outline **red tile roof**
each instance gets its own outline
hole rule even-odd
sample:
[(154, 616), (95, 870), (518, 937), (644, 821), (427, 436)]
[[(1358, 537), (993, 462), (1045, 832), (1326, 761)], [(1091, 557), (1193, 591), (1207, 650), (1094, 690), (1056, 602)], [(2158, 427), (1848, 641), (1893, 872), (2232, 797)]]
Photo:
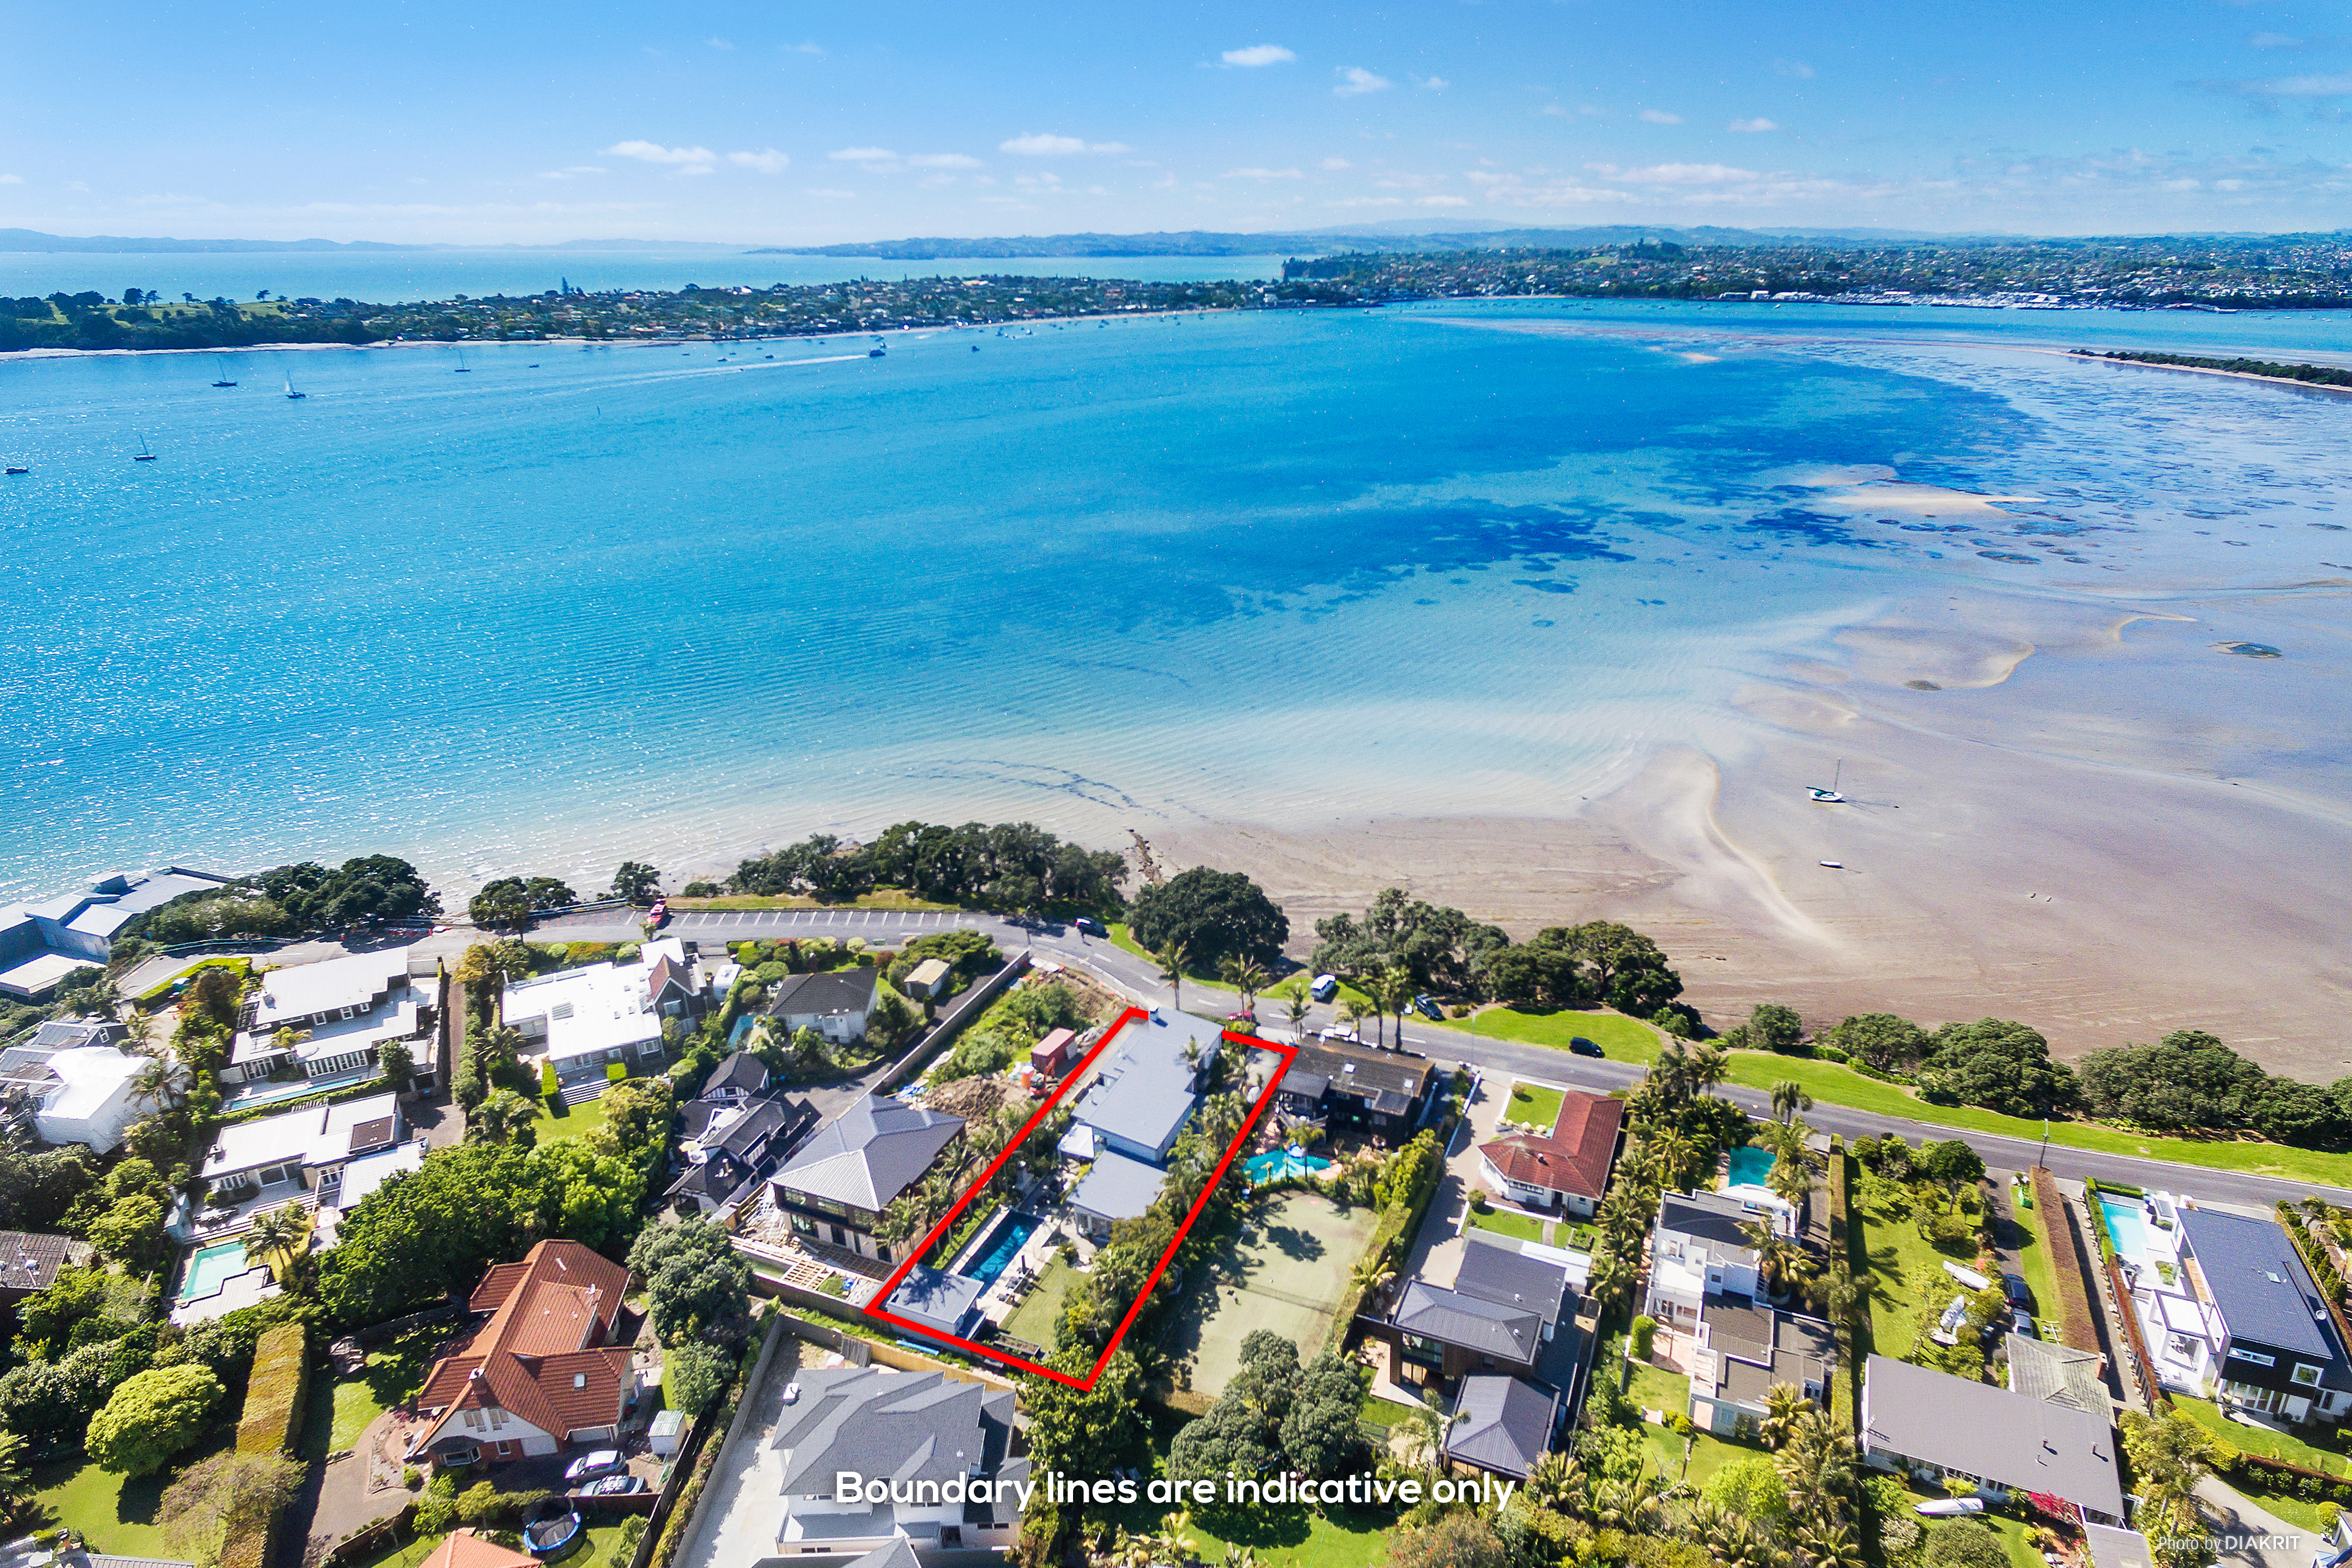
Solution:
[(1516, 1135), (1480, 1145), (1480, 1152), (1507, 1179), (1528, 1186), (1598, 1200), (1603, 1194), (1623, 1114), (1623, 1103), (1612, 1098), (1573, 1090), (1563, 1090), (1561, 1110), (1549, 1136)]
[[(628, 1270), (572, 1241), (541, 1242), (523, 1261), (494, 1266), (468, 1301), (473, 1310), (490, 1310), (490, 1319), (461, 1351), (436, 1363), (416, 1403), (441, 1417), (415, 1444), (419, 1448), (437, 1439), (462, 1411), (503, 1409), (562, 1442), (572, 1431), (616, 1425), (632, 1363), (629, 1348), (604, 1344), (621, 1311)], [(496, 1441), (494, 1429), (478, 1435)]]
[(475, 1534), (471, 1530), (456, 1530), (424, 1563), (420, 1568), (537, 1568), (537, 1559), (525, 1552), (507, 1548)]

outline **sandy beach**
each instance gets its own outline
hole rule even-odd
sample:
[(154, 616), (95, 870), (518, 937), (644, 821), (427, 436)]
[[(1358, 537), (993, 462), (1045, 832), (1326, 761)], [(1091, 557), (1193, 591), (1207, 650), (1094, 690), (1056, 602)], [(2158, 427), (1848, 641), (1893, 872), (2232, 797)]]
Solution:
[[(2262, 614), (2327, 627), (2340, 651), (2352, 626), (2352, 594), (2329, 586), (2258, 605), (2082, 605), (1965, 589), (1848, 629), (1842, 665), (1800, 660), (1741, 694), (1755, 743), (1736, 756), (1669, 746), (1636, 779), (1568, 819), (1378, 820), (1302, 833), (1235, 824), (1159, 830), (1152, 843), (1167, 860), (1247, 868), (1286, 905), (1303, 953), (1315, 920), (1391, 883), (1526, 933), (1545, 924), (1619, 918), (1654, 933), (1677, 960), (1692, 1001), (1720, 1026), (1765, 999), (1793, 1005), (1817, 1027), (1856, 1011), (1895, 1011), (1927, 1024), (1993, 1015), (2033, 1024), (2065, 1055), (2191, 1026), (2210, 1029), (2274, 1068), (2325, 1081), (2352, 1071), (2340, 1026), (2352, 982), (2337, 924), (2344, 878), (2352, 868), (2352, 812), (2291, 734), (2291, 701), (2270, 716), (2215, 700), (2214, 684), (2257, 685), (2288, 662), (2236, 658), (2212, 649), (2208, 616), (2225, 607), (2233, 628)], [(1804, 786), (1830, 781), (1842, 760), (1844, 805), (1813, 804)]]

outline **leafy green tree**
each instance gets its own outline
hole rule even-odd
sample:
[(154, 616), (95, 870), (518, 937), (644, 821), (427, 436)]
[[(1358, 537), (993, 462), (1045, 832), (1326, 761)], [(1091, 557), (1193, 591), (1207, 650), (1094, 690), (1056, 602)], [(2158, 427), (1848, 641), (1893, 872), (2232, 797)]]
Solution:
[(467, 1114), (466, 1136), (470, 1141), (530, 1147), (537, 1142), (534, 1123), (543, 1113), (540, 1100), (502, 1087), (492, 1092)]
[(1906, 1071), (1930, 1049), (1928, 1034), (1916, 1024), (1895, 1015), (1879, 1013), (1847, 1016), (1839, 1024), (1817, 1037), (1816, 1045), (1843, 1051), (1846, 1055), (1876, 1070), (1885, 1072)]
[(1279, 1444), (1292, 1468), (1309, 1477), (1327, 1478), (1341, 1475), (1351, 1468), (1360, 1453), (1356, 1425), (1364, 1389), (1355, 1365), (1328, 1348), (1300, 1373), (1287, 1411), (1279, 1426)]
[(2060, 1115), (2073, 1110), (2080, 1096), (2072, 1070), (2051, 1058), (2046, 1040), (2036, 1031), (2021, 1024), (1989, 1018), (1971, 1024), (1946, 1024), (1933, 1035), (1932, 1080), (1923, 1072), (1920, 1085), (1962, 1102), (2017, 1117)]
[(1387, 1568), (1512, 1568), (1510, 1553), (1500, 1533), (1486, 1513), (1460, 1511), (1446, 1513), (1428, 1523), (1402, 1525), (1389, 1533), (1386, 1558)]
[(614, 873), (611, 889), (614, 897), (633, 904), (646, 903), (659, 896), (659, 872), (650, 864), (625, 860)]
[(1927, 1568), (2009, 1568), (2011, 1560), (1999, 1537), (1986, 1526), (1969, 1518), (1941, 1521), (1927, 1529), (1922, 1559)]
[(88, 1238), (98, 1251), (134, 1272), (143, 1272), (155, 1263), (162, 1243), (165, 1214), (161, 1201), (145, 1194), (134, 1194), (122, 1197), (89, 1226)]
[(1154, 952), (1181, 942), (1192, 963), (1213, 968), (1229, 956), (1243, 956), (1269, 965), (1279, 962), (1290, 926), (1283, 912), (1247, 875), (1197, 867), (1187, 869), (1160, 886), (1143, 889), (1134, 899), (1129, 925), (1135, 941)]
[(383, 1042), (378, 1050), (379, 1061), (393, 1090), (397, 1093), (405, 1093), (413, 1081), (415, 1074), (415, 1057), (407, 1042), (397, 1040)]
[(627, 1261), (631, 1271), (646, 1282), (653, 1325), (666, 1346), (698, 1338), (722, 1344), (740, 1344), (748, 1330), (750, 1270), (742, 1258), (733, 1250), (727, 1232), (714, 1222), (700, 1220), (648, 1229), (634, 1244)]
[(218, 1378), (205, 1367), (184, 1364), (142, 1372), (124, 1381), (89, 1423), (85, 1442), (93, 1458), (107, 1471), (132, 1476), (150, 1475), (204, 1432), (209, 1415), (226, 1392)]
[(724, 1351), (709, 1343), (689, 1340), (664, 1351), (663, 1387), (666, 1403), (690, 1416), (700, 1415), (722, 1394), (733, 1368), (732, 1360)]
[(487, 931), (497, 930), (520, 931), (528, 926), (532, 908), (524, 880), (510, 877), (492, 880), (480, 889), (468, 902), (467, 914), (477, 927)]
[(1412, 900), (1400, 889), (1382, 889), (1361, 918), (1343, 912), (1317, 922), (1318, 944), (1309, 963), (1315, 970), (1358, 977), (1402, 967), (1415, 990), (1467, 991), (1475, 985), (1486, 958), (1508, 947), (1508, 939), (1500, 928), (1473, 921), (1460, 910)]
[[(1141, 1370), (1132, 1352), (1124, 1348), (1111, 1357), (1092, 1390), (1076, 1389), (1042, 1377), (1030, 1382), (1023, 1391), (1029, 1412), (1029, 1436), (1036, 1468), (1077, 1476), (1104, 1476), (1143, 1452), (1148, 1431), (1140, 1406), (1145, 1386)], [(1055, 1365), (1082, 1375), (1091, 1366), (1091, 1356), (1058, 1356)]]
[(531, 1152), (508, 1145), (476, 1143), (433, 1151), (418, 1170), (387, 1183), (339, 1219), (338, 1243), (320, 1261), (320, 1297), (335, 1324), (356, 1325), (387, 1321), (444, 1296), (468, 1294), (490, 1265), (520, 1256), (530, 1245), (542, 1211)]
[(1748, 1021), (1727, 1034), (1725, 1044), (1731, 1048), (1749, 1048), (1785, 1053), (1794, 1050), (1801, 1040), (1803, 1030), (1801, 1016), (1794, 1010), (1780, 1004), (1757, 1004)]

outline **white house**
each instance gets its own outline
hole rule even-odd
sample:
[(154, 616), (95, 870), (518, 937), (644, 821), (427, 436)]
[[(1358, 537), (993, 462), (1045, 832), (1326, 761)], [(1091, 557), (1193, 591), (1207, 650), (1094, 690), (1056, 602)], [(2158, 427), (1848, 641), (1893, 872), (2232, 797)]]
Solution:
[(158, 1110), (157, 1097), (139, 1092), (136, 1080), (155, 1058), (103, 1044), (55, 1049), (36, 1046), (15, 1047), (0, 1054), (0, 1092), (31, 1109), (34, 1130), (42, 1140), (52, 1144), (79, 1143), (104, 1154), (120, 1146), (126, 1127)]
[(1221, 1026), (1186, 1014), (1158, 1011), (1118, 1026), (1091, 1068), (1092, 1078), (1074, 1108), (1074, 1123), (1091, 1129), (1098, 1147), (1151, 1165), (1163, 1165), (1197, 1104), (1196, 1086), (1202, 1067), (1217, 1056), (1223, 1038)]
[(64, 977), (79, 968), (105, 966), (115, 934), (132, 919), (185, 894), (224, 888), (231, 879), (173, 866), (153, 872), (116, 874), (100, 880), (89, 891), (0, 909), (0, 993), (35, 1000), (51, 994)]
[[(951, 1379), (943, 1373), (905, 1373), (877, 1366), (800, 1372), (800, 1398), (782, 1411), (769, 1442), (780, 1462), (782, 1510), (775, 1535), (777, 1554), (810, 1556), (870, 1552), (903, 1542), (917, 1553), (999, 1549), (1011, 1544), (1018, 1530), (1022, 1504), (1014, 1487), (1029, 1478), (1029, 1459), (1009, 1457), (1015, 1402), (1013, 1392)], [(846, 1469), (878, 1479), (898, 1501), (848, 1500), (836, 1492), (836, 1474)]]
[(765, 1011), (789, 1033), (810, 1027), (835, 1044), (847, 1044), (863, 1038), (877, 1005), (877, 972), (867, 966), (838, 971), (792, 975), (778, 983)]
[(390, 1092), (322, 1106), (313, 1105), (221, 1128), (200, 1172), (215, 1201), (240, 1202), (282, 1186), (289, 1196), (315, 1190), (323, 1205), (338, 1201), (343, 1168), (356, 1158), (392, 1147), (401, 1141), (402, 1121), (397, 1095)]
[[(299, 1066), (304, 1077), (315, 1079), (364, 1076), (377, 1069), (384, 1043), (419, 1039), (429, 1028), (436, 999), (412, 983), (409, 949), (400, 947), (263, 972), (258, 988), (244, 1001), (229, 1064), (217, 1076), (230, 1085), (266, 1078), (283, 1068)], [(278, 1034), (289, 1029), (309, 1037), (289, 1049), (278, 1044)]]
[(678, 939), (668, 938), (645, 944), (635, 961), (601, 963), (515, 982), (503, 992), (503, 1014), (506, 1023), (520, 1031), (529, 1049), (543, 1053), (562, 1079), (574, 1079), (602, 1072), (607, 1065), (658, 1060), (664, 1053), (663, 1024), (669, 1019), (688, 1024), (703, 994)]
[(1755, 1296), (1758, 1287), (1758, 1258), (1744, 1226), (1767, 1222), (1780, 1236), (1793, 1235), (1794, 1216), (1786, 1205), (1759, 1203), (1745, 1190), (1739, 1194), (1711, 1193), (1664, 1194), (1654, 1228), (1649, 1289), (1643, 1310), (1660, 1323), (1687, 1331), (1695, 1330), (1706, 1297), (1716, 1295)]

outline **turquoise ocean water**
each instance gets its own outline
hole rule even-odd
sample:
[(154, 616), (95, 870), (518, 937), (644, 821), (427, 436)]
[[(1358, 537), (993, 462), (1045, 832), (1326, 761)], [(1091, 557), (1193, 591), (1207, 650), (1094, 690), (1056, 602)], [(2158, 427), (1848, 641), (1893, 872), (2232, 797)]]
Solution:
[[(2072, 363), (2034, 346), (2158, 344), (2306, 355), (2352, 353), (2352, 318), (1520, 303), (895, 335), (879, 361), (862, 339), (791, 344), (468, 349), (417, 349), (34, 359), (0, 363), (0, 457), (33, 471), (0, 481), (1, 894), (45, 891), (106, 869), (173, 862), (245, 868), (296, 857), (404, 851), (453, 882), (518, 868), (601, 878), (624, 854), (690, 869), (817, 829), (858, 830), (904, 816), (1033, 818), (1110, 844), (1125, 826), (1207, 818), (1303, 825), (1387, 815), (1570, 812), (1666, 741), (1733, 744), (1740, 684), (1889, 600), (1963, 581), (2063, 596), (2166, 593), (2352, 575), (2344, 397)], [(1886, 479), (2027, 499), (1969, 513), (1881, 489)]]

